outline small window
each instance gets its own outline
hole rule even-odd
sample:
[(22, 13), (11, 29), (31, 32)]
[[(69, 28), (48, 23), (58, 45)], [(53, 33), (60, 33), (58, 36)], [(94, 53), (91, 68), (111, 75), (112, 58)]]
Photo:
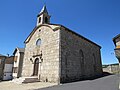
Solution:
[(94, 53), (93, 56), (93, 63), (96, 64), (96, 58)]
[(39, 19), (39, 24), (41, 21), (41, 16)]
[(41, 39), (39, 39), (36, 41), (36, 45), (39, 46), (41, 45)]
[(79, 54), (81, 61), (84, 61), (84, 55), (82, 50), (80, 48)]
[(45, 17), (45, 23), (48, 23), (48, 19), (49, 18)]
[(41, 32), (41, 29), (39, 29), (39, 32)]

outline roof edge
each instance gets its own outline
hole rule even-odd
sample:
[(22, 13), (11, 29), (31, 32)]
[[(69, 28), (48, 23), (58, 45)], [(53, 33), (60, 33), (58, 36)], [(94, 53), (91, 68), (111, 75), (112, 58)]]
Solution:
[(119, 36), (120, 38), (120, 34), (119, 34), (113, 38), (113, 41), (116, 47), (116, 45), (115, 38), (116, 40)]
[(14, 56), (16, 52), (18, 49), (21, 53), (20, 49), (25, 49), (23, 48), (16, 47), (13, 53)]
[[(86, 38), (83, 36), (70, 29), (62, 25), (61, 26), (65, 28), (67, 29), (65, 30), (67, 30), (80, 37), (84, 39), (93, 44), (97, 46), (101, 49), (102, 47), (94, 42), (90, 40), (87, 38)], [(58, 23), (58, 25), (59, 25), (59, 24)]]
[(60, 24), (42, 24), (40, 25), (35, 27), (31, 33), (29, 35), (24, 42), (25, 43), (27, 43), (27, 39), (31, 38), (31, 35), (35, 33), (34, 32), (40, 27), (43, 26), (47, 26), (51, 28), (49, 25), (56, 25), (64, 28), (70, 32), (71, 32), (76, 35), (84, 39), (93, 44), (97, 46), (101, 49), (101, 46), (90, 40), (79, 34), (72, 30), (71, 30), (68, 28)]
[[(27, 41), (27, 39), (30, 39), (34, 33), (38, 28), (42, 26), (46, 26), (52, 29), (51, 26), (48, 25), (59, 25), (57, 24), (40, 24), (39, 26), (35, 26), (35, 27), (29, 35), (25, 40), (24, 43), (26, 43), (30, 40)], [(61, 26), (60, 24), (59, 26)]]

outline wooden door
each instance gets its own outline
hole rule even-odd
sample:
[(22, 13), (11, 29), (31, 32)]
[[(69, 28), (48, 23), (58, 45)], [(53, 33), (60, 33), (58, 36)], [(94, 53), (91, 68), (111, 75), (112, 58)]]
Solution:
[(38, 75), (39, 65), (39, 60), (40, 59), (36, 58), (34, 63), (34, 67), (33, 76), (37, 76)]

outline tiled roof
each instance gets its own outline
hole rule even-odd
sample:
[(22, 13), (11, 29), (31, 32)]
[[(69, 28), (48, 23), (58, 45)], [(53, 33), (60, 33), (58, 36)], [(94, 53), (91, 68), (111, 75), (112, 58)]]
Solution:
[(13, 55), (17, 52), (15, 51), (23, 52), (24, 54), (25, 49), (24, 48), (20, 48), (16, 47), (13, 53)]
[(19, 52), (24, 52), (26, 50), (23, 48), (18, 48)]
[(0, 54), (0, 56), (4, 56), (5, 58), (5, 55)]

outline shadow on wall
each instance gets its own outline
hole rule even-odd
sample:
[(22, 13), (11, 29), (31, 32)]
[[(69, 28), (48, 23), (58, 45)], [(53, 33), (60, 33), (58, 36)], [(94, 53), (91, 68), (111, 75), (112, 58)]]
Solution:
[(67, 80), (65, 81), (67, 82), (61, 82), (62, 84), (67, 83), (77, 82), (82, 81), (89, 80), (93, 80), (101, 78), (108, 76), (113, 75), (113, 74), (107, 72), (103, 72), (102, 75), (97, 76), (93, 77), (86, 78), (82, 79), (78, 80), (80, 79), (76, 80), (69, 80), (71, 81)]

